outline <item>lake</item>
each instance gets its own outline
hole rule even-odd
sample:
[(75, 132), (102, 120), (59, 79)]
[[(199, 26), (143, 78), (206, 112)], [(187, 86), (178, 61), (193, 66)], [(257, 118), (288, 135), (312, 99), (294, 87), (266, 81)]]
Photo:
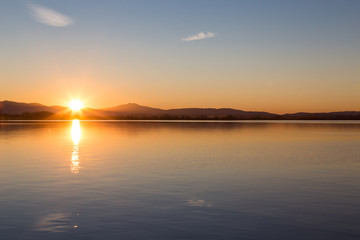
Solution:
[(360, 121), (248, 121), (228, 122), (98, 121), (73, 121), (0, 122), (0, 239), (208, 239), (360, 239)]

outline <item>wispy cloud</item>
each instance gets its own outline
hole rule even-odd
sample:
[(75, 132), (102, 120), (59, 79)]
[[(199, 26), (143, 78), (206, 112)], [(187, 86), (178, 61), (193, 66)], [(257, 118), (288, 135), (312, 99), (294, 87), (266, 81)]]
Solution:
[(215, 33), (210, 32), (204, 33), (205, 32), (201, 32), (195, 35), (189, 36), (185, 38), (182, 38), (182, 41), (190, 41), (199, 40), (215, 37)]
[(30, 12), (35, 19), (37, 21), (46, 25), (52, 26), (55, 27), (65, 27), (71, 25), (73, 21), (71, 18), (52, 9), (42, 6), (30, 3), (28, 6), (30, 10)]

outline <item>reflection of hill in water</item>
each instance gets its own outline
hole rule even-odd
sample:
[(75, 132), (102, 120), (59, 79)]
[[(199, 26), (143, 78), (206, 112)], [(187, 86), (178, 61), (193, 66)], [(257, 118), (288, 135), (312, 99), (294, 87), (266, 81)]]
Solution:
[[(81, 121), (81, 126), (90, 130), (100, 131), (104, 128), (117, 132), (121, 132), (127, 135), (145, 134), (148, 132), (172, 130), (181, 131), (190, 131), (199, 132), (208, 131), (212, 132), (217, 131), (235, 131), (250, 130), (263, 131), (268, 128), (285, 129), (289, 130), (294, 128), (299, 129), (312, 129), (315, 127), (320, 130), (327, 130), (341, 129), (343, 130), (360, 129), (360, 121), (330, 122), (332, 121), (304, 121), (300, 122), (282, 121), (233, 121), (229, 122), (207, 121), (129, 121)], [(54, 131), (71, 127), (71, 121), (43, 121), (13, 122), (9, 121), (7, 122), (0, 122), (0, 132), (4, 135), (19, 131), (26, 132), (34, 132), (46, 129)]]

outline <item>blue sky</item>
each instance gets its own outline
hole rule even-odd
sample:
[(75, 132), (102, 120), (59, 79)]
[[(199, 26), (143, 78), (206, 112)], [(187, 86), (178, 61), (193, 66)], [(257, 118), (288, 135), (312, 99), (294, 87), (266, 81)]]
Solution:
[[(113, 1), (77, 0), (9, 1), (0, 1), (0, 47), (2, 51), (0, 58), (0, 83), (5, 87), (0, 90), (1, 98), (29, 102), (41, 102), (45, 104), (61, 104), (70, 97), (77, 96), (88, 99), (88, 104), (95, 107), (105, 107), (128, 102), (132, 102), (164, 108), (197, 106), (202, 107), (233, 107), (248, 110), (264, 110), (276, 112), (351, 110), (359, 110), (359, 103), (360, 17), (360, 1), (343, 0), (287, 1), (235, 1), (141, 0)], [(72, 20), (70, 24), (61, 27), (50, 26), (39, 21), (30, 10), (33, 5), (56, 11)], [(212, 37), (191, 41), (181, 40), (201, 33), (212, 33)]]

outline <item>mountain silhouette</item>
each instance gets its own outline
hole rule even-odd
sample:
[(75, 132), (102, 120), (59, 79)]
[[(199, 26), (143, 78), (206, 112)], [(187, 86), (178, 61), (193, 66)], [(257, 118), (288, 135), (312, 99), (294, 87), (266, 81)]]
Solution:
[(21, 114), (27, 112), (46, 112), (57, 113), (62, 111), (67, 108), (60, 106), (48, 106), (37, 103), (25, 103), (9, 101), (5, 100), (0, 102), (0, 113), (7, 114)]
[(126, 104), (120, 105), (114, 107), (99, 109), (104, 111), (111, 112), (121, 114), (142, 114), (140, 115), (147, 114), (155, 115), (160, 114), (164, 114), (165, 110), (143, 106), (139, 105), (135, 103), (130, 103)]
[(72, 113), (67, 107), (59, 106), (48, 106), (37, 103), (25, 103), (9, 101), (5, 100), (0, 102), (0, 119), (70, 119), (75, 116), (82, 119), (139, 119), (192, 120), (360, 120), (360, 111), (348, 111), (320, 113), (310, 113), (302, 112), (282, 115), (265, 112), (251, 111), (246, 111), (229, 108), (189, 108), (169, 109), (167, 110), (139, 105), (135, 103), (130, 103), (108, 108), (97, 109), (89, 108), (84, 108), (81, 113)]

